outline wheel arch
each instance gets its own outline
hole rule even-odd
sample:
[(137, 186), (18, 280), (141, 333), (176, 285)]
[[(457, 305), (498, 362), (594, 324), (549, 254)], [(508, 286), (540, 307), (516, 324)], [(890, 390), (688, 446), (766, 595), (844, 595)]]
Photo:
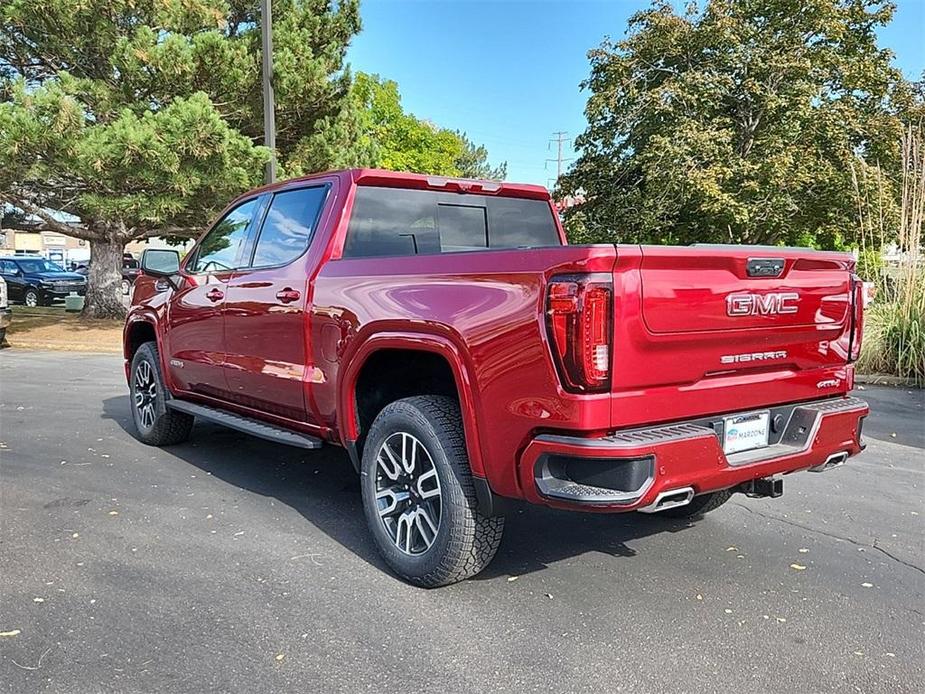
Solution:
[[(365, 340), (349, 358), (338, 389), (337, 408), (341, 439), (356, 464), (359, 459), (365, 434), (364, 425), (370, 414), (361, 410), (362, 400), (357, 396), (362, 394), (363, 380), (376, 366), (377, 360), (388, 359), (391, 354), (397, 358), (412, 357), (416, 354), (429, 355), (427, 360), (416, 365), (422, 365), (425, 375), (434, 375), (428, 370), (439, 364), (444, 365), (452, 379), (453, 392), (459, 403), (470, 466), (474, 475), (484, 477), (484, 468), (478, 438), (477, 417), (472, 375), (464, 352), (450, 338), (431, 334), (407, 332), (390, 332), (377, 334)], [(450, 394), (446, 392), (422, 392), (418, 389), (411, 389), (401, 397), (424, 394)]]
[(135, 354), (142, 344), (153, 341), (157, 348), (161, 365), (161, 369), (165, 379), (165, 384), (169, 385), (169, 372), (166, 368), (165, 357), (161, 342), (157, 321), (155, 317), (145, 312), (139, 312), (128, 315), (123, 331), (123, 353), (127, 380), (129, 376), (129, 369)]

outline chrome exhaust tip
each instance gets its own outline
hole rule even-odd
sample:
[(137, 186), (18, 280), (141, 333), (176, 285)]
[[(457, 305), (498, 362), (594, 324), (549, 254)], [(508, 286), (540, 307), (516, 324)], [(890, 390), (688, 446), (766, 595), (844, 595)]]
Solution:
[(659, 493), (654, 501), (650, 504), (637, 510), (643, 513), (656, 513), (661, 511), (686, 505), (690, 503), (694, 496), (694, 490), (691, 486)]
[(830, 455), (822, 464), (809, 468), (809, 471), (814, 472), (822, 472), (842, 466), (847, 460), (849, 456), (848, 452), (844, 451)]

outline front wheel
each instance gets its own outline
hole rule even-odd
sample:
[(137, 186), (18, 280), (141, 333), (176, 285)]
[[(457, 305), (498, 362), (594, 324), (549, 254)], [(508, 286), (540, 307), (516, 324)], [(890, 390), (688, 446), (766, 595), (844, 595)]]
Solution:
[(424, 587), (436, 587), (460, 581), (479, 573), (490, 563), (500, 544), (504, 522), (503, 517), (487, 517), (479, 511), (467, 454), (459, 408), (455, 400), (442, 396), (417, 396), (396, 401), (384, 408), (374, 421), (364, 446), (361, 468), (361, 487), (365, 515), (379, 552), (392, 569), (410, 583)]
[(136, 437), (144, 443), (155, 446), (171, 445), (183, 442), (189, 437), (194, 421), (194, 416), (167, 408), (166, 403), (169, 396), (163, 382), (157, 348), (153, 342), (147, 342), (139, 347), (132, 360), (130, 381), (132, 414), (136, 429)]
[(41, 297), (37, 290), (32, 288), (28, 288), (25, 293), (23, 299), (25, 306), (30, 307), (37, 307), (42, 305)]
[(121, 282), (121, 287), (122, 295), (127, 295), (130, 293), (132, 285), (128, 280), (124, 279)]

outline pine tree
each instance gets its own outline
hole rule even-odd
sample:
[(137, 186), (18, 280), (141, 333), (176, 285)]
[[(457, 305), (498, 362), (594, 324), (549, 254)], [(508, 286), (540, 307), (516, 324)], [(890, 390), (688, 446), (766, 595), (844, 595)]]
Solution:
[[(162, 235), (195, 235), (230, 198), (260, 182), (269, 153), (263, 146), (259, 1), (255, 0), (4, 0), (0, 14), (0, 201), (42, 222), (42, 227), (91, 242), (91, 268), (84, 314), (90, 317), (117, 317), (124, 314), (119, 292), (122, 251), (129, 241)], [(359, 29), (358, 0), (274, 0), (274, 54), (278, 160), (283, 177), (369, 161), (359, 130), (361, 118), (350, 92), (351, 76), (344, 62), (347, 45)]]

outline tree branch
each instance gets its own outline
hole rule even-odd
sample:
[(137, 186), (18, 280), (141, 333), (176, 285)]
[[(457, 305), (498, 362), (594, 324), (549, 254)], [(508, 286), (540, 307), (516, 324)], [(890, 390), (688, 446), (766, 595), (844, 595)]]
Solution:
[(135, 230), (130, 236), (132, 240), (136, 240), (161, 237), (173, 236), (177, 236), (189, 238), (196, 238), (203, 231), (204, 227), (184, 227), (168, 225), (166, 226), (152, 229), (140, 230)]
[(41, 219), (47, 228), (41, 230), (52, 231), (79, 239), (92, 240), (104, 237), (101, 233), (85, 226), (79, 226), (71, 225), (56, 219), (44, 209), (25, 199), (6, 192), (0, 192), (0, 201), (4, 201), (16, 208)]

